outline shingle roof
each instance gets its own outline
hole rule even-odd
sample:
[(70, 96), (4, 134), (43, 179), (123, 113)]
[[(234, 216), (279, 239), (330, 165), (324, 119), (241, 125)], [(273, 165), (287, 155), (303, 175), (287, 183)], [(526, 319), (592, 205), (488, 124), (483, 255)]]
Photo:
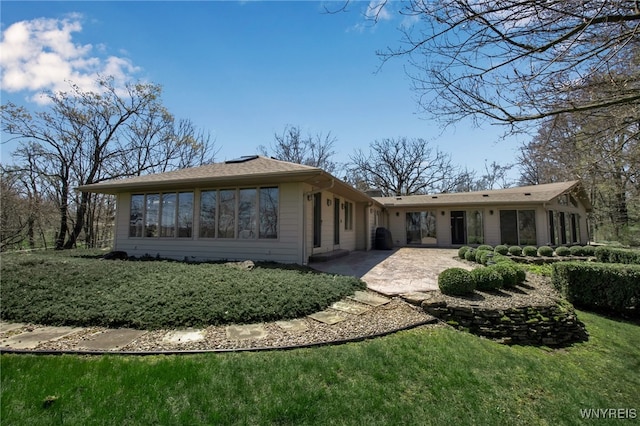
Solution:
[(264, 178), (269, 178), (269, 183), (297, 177), (302, 178), (320, 175), (324, 173), (321, 169), (260, 156), (249, 156), (234, 160), (196, 167), (182, 169), (168, 172), (151, 174), (129, 178), (108, 181), (77, 187), (79, 191), (113, 193), (147, 189), (151, 188), (182, 187), (192, 186), (196, 184), (237, 184), (250, 181), (261, 182)]
[(449, 205), (454, 205), (519, 204), (537, 204), (548, 202), (565, 193), (573, 193), (584, 204), (589, 212), (592, 207), (579, 181), (570, 181), (554, 183), (526, 186), (494, 190), (480, 191), (461, 193), (444, 193), (428, 195), (415, 195), (395, 197), (374, 197), (374, 199), (388, 207), (440, 206)]

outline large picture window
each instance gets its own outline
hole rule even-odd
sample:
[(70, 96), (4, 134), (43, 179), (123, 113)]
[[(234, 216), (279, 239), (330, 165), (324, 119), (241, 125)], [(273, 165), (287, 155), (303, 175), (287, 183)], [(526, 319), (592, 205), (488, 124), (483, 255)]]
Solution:
[(254, 187), (249, 189), (240, 189), (239, 192), (238, 215), (238, 237), (241, 239), (251, 239), (256, 238), (256, 215), (257, 195), (257, 191)]
[(501, 240), (503, 244), (512, 245), (537, 245), (535, 214), (535, 210), (500, 210), (500, 222)]
[(235, 228), (236, 206), (236, 190), (221, 190), (219, 193), (219, 205), (218, 228), (218, 238), (235, 238)]
[(436, 244), (437, 242), (436, 229), (436, 217), (434, 211), (423, 211), (419, 212), (410, 212), (406, 213), (407, 244), (413, 245)]
[(217, 191), (202, 191), (200, 198), (200, 219), (199, 236), (206, 238), (214, 238), (215, 236), (217, 211)]
[(277, 239), (279, 202), (279, 191), (277, 187), (269, 187), (267, 188), (260, 188), (259, 197), (259, 215), (260, 221), (259, 238)]
[(199, 237), (204, 238), (273, 239), (278, 238), (279, 197), (279, 187), (260, 187), (258, 188), (250, 188), (215, 190), (202, 191), (200, 197), (200, 218)]
[(179, 193), (165, 193), (135, 194), (131, 195), (129, 237), (191, 237), (193, 222), (193, 192), (181, 192)]
[(480, 210), (474, 210), (466, 212), (466, 219), (467, 241), (468, 244), (484, 244), (483, 219), (483, 212)]

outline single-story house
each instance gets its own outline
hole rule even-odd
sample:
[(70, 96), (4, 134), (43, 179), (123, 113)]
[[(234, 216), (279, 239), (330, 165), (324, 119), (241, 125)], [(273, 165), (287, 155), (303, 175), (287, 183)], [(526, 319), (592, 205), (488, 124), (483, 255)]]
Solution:
[(136, 256), (148, 255), (179, 259), (206, 260), (216, 259), (269, 261), (306, 264), (310, 256), (340, 250), (369, 250), (374, 248), (377, 227), (390, 229), (394, 245), (401, 246), (455, 247), (465, 244), (483, 244), (557, 245), (588, 242), (586, 215), (592, 207), (579, 181), (478, 192), (394, 197), (372, 197), (321, 169), (259, 156), (246, 156), (220, 163), (168, 172), (103, 182), (79, 187), (80, 191), (113, 194), (117, 197), (114, 249)]

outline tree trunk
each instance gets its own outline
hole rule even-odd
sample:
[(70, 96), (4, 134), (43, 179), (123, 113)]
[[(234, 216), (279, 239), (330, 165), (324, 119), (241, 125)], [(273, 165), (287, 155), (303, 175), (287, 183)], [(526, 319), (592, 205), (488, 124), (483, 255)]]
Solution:
[(76, 244), (77, 239), (83, 230), (84, 224), (85, 215), (89, 194), (88, 192), (82, 192), (79, 205), (77, 206), (76, 215), (76, 220), (74, 226), (69, 235), (68, 239), (64, 245), (64, 249), (69, 249), (73, 248)]

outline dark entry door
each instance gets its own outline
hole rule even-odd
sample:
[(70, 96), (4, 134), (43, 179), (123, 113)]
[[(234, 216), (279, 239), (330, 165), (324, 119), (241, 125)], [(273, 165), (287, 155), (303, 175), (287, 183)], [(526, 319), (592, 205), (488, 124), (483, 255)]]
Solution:
[(334, 245), (339, 245), (340, 243), (340, 200), (341, 199), (335, 198), (333, 202), (334, 204)]
[(313, 197), (313, 237), (314, 247), (321, 247), (321, 213), (322, 209), (321, 202), (321, 193), (315, 193)]
[(465, 211), (451, 211), (451, 241), (452, 245), (462, 245), (466, 244), (465, 219)]

